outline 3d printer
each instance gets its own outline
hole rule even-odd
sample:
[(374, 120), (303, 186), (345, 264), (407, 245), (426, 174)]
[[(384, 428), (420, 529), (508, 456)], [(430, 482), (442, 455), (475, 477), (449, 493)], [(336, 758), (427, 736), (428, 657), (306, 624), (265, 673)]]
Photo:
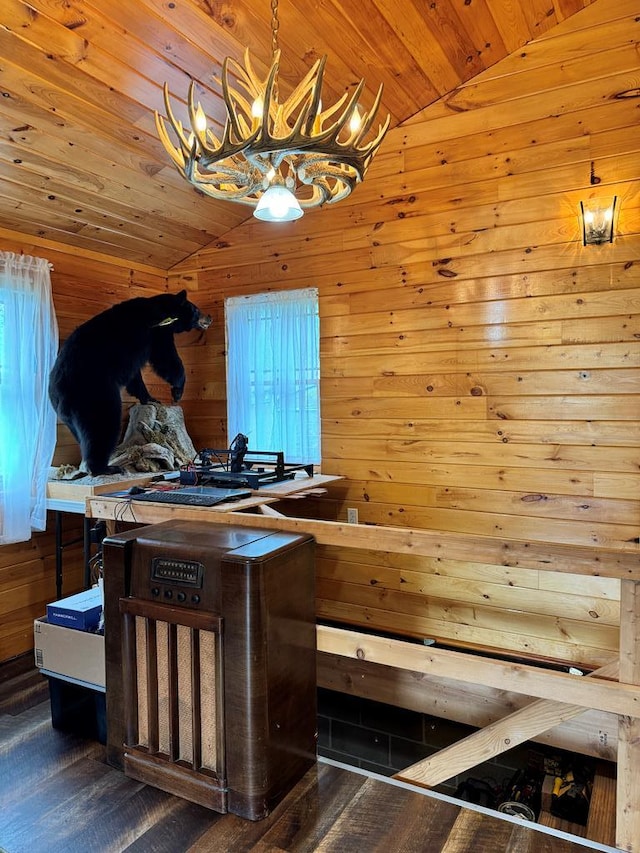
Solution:
[(228, 449), (205, 448), (200, 451), (193, 462), (180, 471), (180, 482), (185, 485), (204, 484), (217, 486), (246, 487), (257, 490), (262, 486), (293, 479), (298, 471), (304, 471), (309, 477), (313, 476), (313, 464), (295, 464), (285, 463), (283, 451), (249, 451), (247, 436), (238, 433)]

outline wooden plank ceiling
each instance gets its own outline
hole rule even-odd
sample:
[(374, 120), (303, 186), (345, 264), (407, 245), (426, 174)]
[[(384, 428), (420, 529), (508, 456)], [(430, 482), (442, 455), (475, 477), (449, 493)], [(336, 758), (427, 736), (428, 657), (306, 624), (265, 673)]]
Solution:
[[(269, 0), (125, 0), (3, 0), (0, 10), (0, 228), (167, 269), (251, 216), (250, 208), (203, 197), (177, 174), (156, 135), (153, 110), (164, 112), (161, 89), (165, 80), (176, 97), (184, 99), (190, 78), (198, 80), (210, 119), (223, 121), (223, 105), (213, 78), (227, 54), (240, 61), (247, 46), (261, 71), (271, 56), (271, 5)], [(298, 82), (319, 55), (328, 54), (323, 95), (328, 104), (364, 77), (367, 84), (366, 108), (380, 83), (384, 84), (382, 116), (389, 111), (393, 127), (589, 4), (589, 0), (280, 0), (281, 89)]]

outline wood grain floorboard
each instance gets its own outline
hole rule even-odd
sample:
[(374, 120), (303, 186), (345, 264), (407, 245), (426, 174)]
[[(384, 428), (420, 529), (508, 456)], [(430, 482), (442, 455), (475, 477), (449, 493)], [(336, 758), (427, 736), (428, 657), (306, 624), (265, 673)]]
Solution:
[(216, 850), (215, 844), (220, 844), (220, 850), (232, 849), (238, 853), (255, 850), (259, 841), (276, 849), (294, 850), (298, 853), (311, 853), (316, 850), (329, 829), (366, 781), (364, 777), (347, 773), (331, 766), (323, 766), (318, 773), (315, 768), (306, 775), (284, 801), (263, 821), (252, 823), (230, 815), (223, 824), (213, 827), (190, 849), (188, 853), (205, 853)]
[(367, 779), (361, 789), (344, 810), (317, 848), (321, 853), (336, 853), (343, 850), (387, 851), (389, 839), (393, 839), (394, 850), (410, 853), (425, 850), (442, 850), (460, 812), (460, 807), (448, 802), (429, 798), (429, 808), (425, 811), (423, 807), (424, 794), (385, 784), (372, 779)]
[(9, 668), (0, 666), (0, 850), (9, 853), (246, 853), (498, 853), (585, 853), (583, 844), (543, 834), (533, 828), (486, 815), (405, 787), (322, 762), (313, 767), (266, 819), (254, 823), (230, 814), (224, 816), (130, 779), (106, 763), (104, 748), (98, 743), (51, 727), (47, 682), (33, 667), (12, 662)]

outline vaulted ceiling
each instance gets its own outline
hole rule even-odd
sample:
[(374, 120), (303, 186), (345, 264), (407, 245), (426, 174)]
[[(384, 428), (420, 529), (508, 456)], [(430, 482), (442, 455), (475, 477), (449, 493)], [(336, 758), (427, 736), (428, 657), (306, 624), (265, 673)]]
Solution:
[[(0, 227), (166, 269), (250, 217), (250, 208), (202, 196), (177, 173), (157, 137), (153, 110), (163, 113), (162, 87), (165, 80), (177, 99), (185, 99), (190, 79), (196, 79), (210, 119), (224, 121), (223, 103), (213, 79), (226, 55), (241, 61), (246, 46), (260, 71), (270, 63), (272, 6), (269, 0), (120, 0), (3, 0), (0, 13)], [(369, 106), (380, 83), (384, 84), (382, 115), (390, 114), (393, 128), (523, 45), (590, 4), (592, 0), (280, 0), (281, 89), (296, 84), (318, 57), (327, 54), (323, 99), (330, 103), (365, 77), (367, 86), (365, 100)]]

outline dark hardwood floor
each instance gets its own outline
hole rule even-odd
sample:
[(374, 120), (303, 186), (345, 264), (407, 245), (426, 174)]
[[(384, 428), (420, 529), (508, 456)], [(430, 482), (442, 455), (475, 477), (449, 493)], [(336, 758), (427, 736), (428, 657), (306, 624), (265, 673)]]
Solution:
[(255, 823), (232, 815), (220, 815), (132, 780), (105, 763), (103, 747), (97, 742), (52, 728), (47, 682), (26, 658), (0, 666), (0, 849), (9, 853), (68, 853), (243, 853), (280, 853), (284, 851), (336, 853), (488, 853), (582, 853), (588, 845), (544, 833), (526, 824), (509, 822), (382, 779), (369, 777), (332, 764), (318, 763), (267, 819)]

